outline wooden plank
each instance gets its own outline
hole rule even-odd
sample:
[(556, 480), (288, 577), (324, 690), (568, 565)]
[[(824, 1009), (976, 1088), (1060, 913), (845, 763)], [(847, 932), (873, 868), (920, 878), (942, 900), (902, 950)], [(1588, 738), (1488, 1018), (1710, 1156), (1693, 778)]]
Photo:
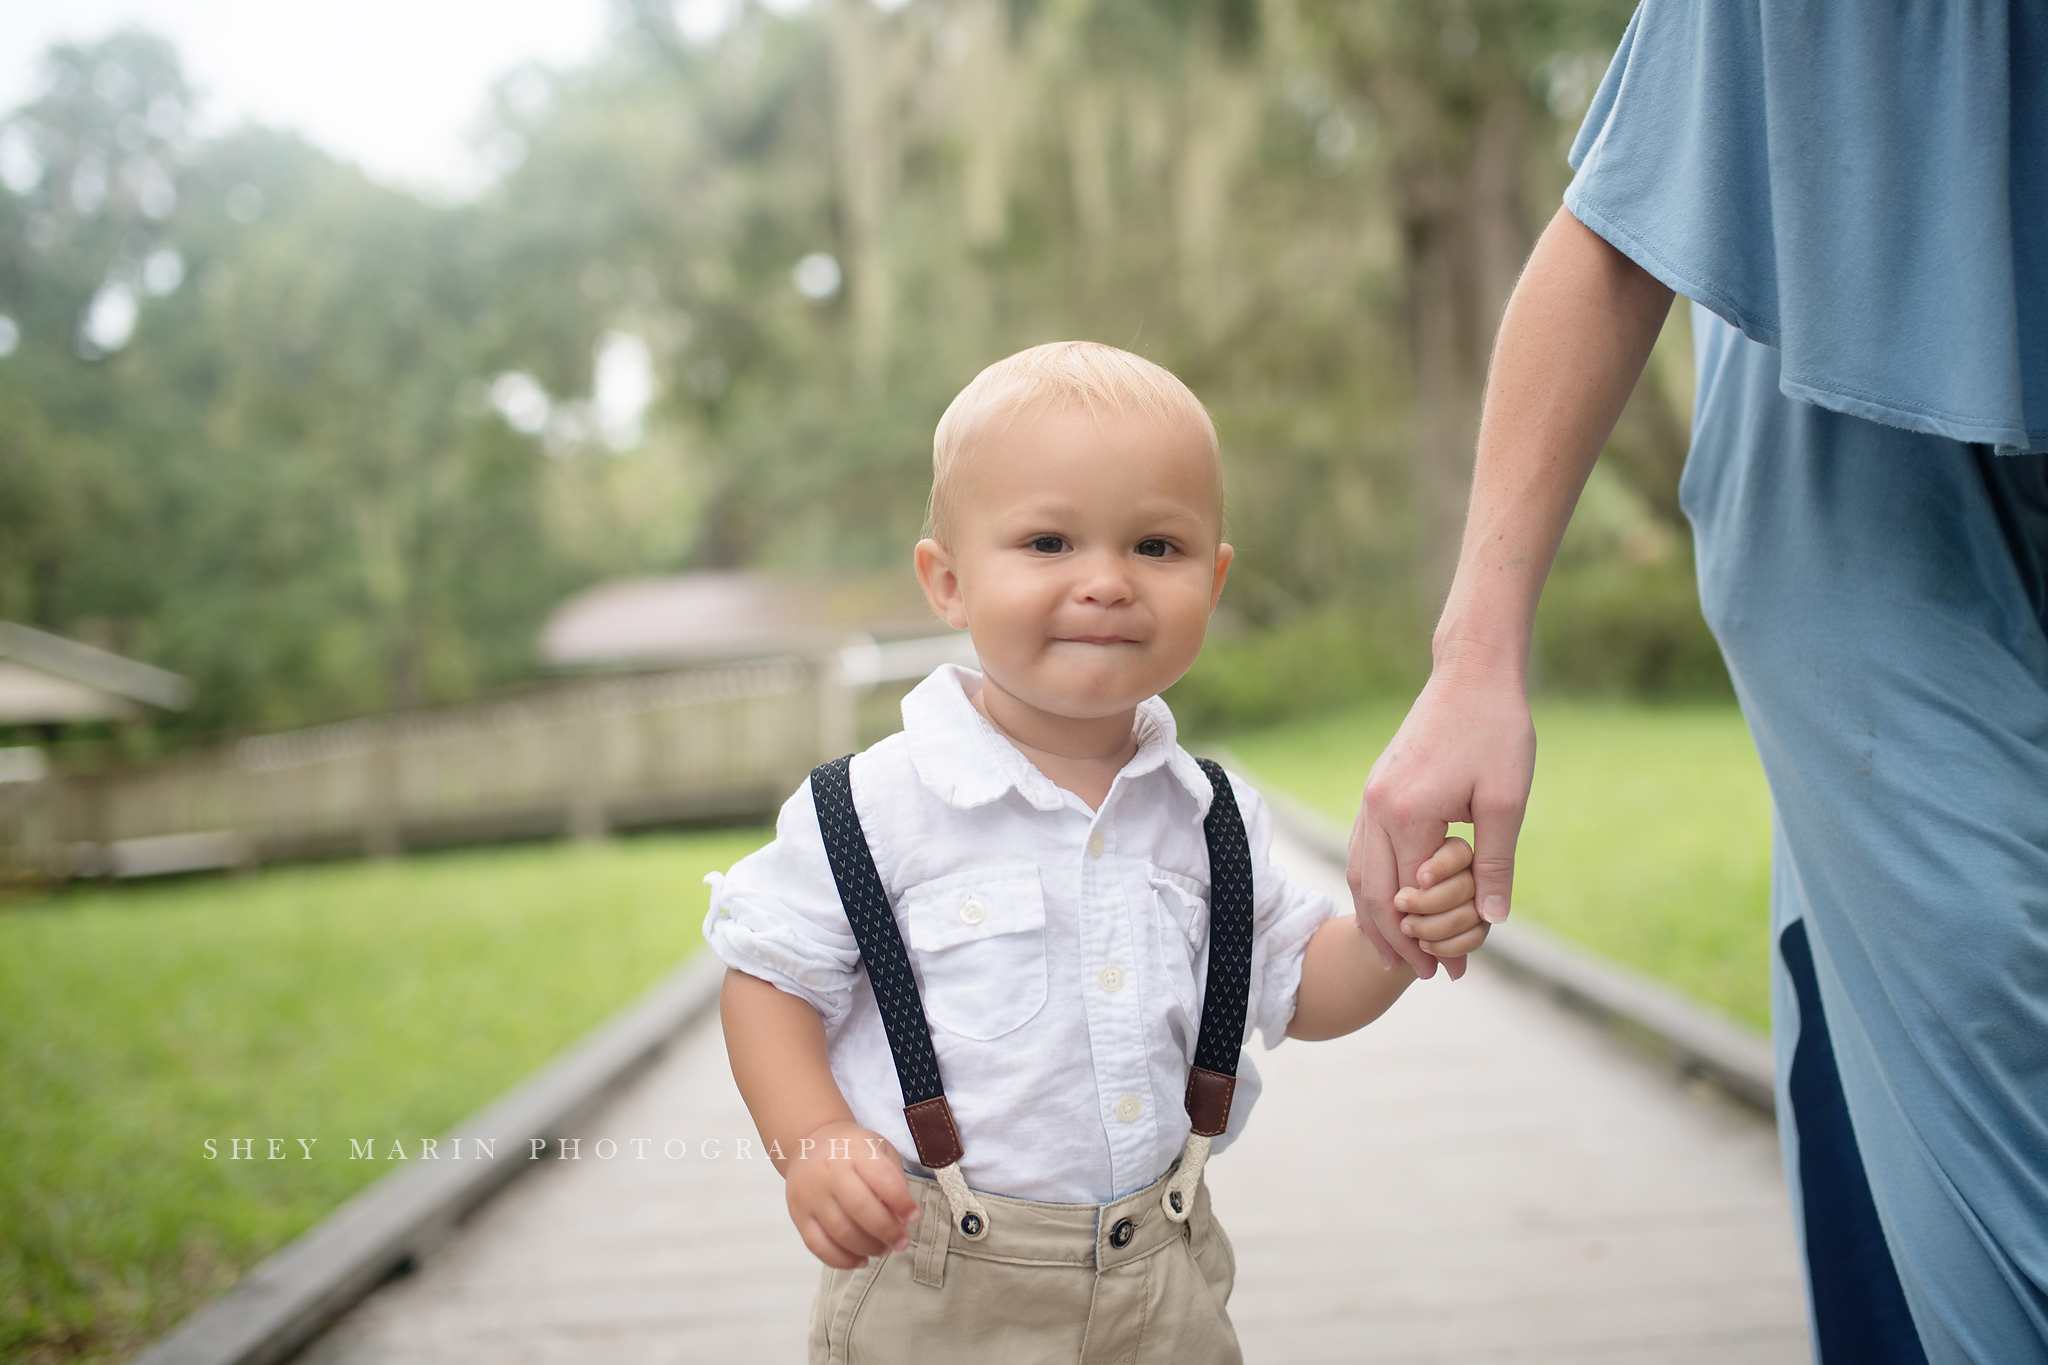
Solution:
[[(1708, 1087), (1686, 1087), (1628, 1043), (1504, 973), (1480, 967), (1462, 981), (1423, 983), (1374, 1026), (1335, 1042), (1251, 1050), (1264, 1084), (1244, 1133), (1209, 1165), (1218, 1211), (1237, 1249), (1238, 1284), (1230, 1305), (1248, 1361), (1392, 1364), (1616, 1361), (1692, 1365), (1726, 1360), (1791, 1365), (1808, 1357), (1801, 1282), (1772, 1125)], [(623, 1365), (670, 1360), (801, 1360), (815, 1267), (788, 1222), (781, 1183), (765, 1160), (733, 1161), (733, 1139), (753, 1132), (710, 1016), (631, 1089), (582, 1126), (584, 1161), (557, 1161), (492, 1202), (413, 1275), (390, 1282), (308, 1348), (300, 1365), (379, 1365), (420, 1359), (447, 1365)], [(1275, 856), (1304, 885), (1341, 898), (1341, 870), (1281, 836)], [(722, 1138), (723, 1160), (662, 1160), (661, 1142)], [(621, 1144), (615, 1160), (587, 1159), (602, 1136)], [(645, 1161), (629, 1156), (634, 1137), (653, 1139)]]

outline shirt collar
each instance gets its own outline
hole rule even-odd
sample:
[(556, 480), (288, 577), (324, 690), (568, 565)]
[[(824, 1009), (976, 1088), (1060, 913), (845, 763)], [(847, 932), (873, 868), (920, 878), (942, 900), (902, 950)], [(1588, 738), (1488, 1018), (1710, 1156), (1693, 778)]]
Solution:
[[(956, 808), (969, 809), (992, 802), (1014, 789), (1036, 809), (1053, 812), (1067, 804), (1061, 790), (998, 732), (974, 706), (969, 696), (981, 686), (981, 674), (951, 664), (940, 667), (908, 694), (900, 704), (911, 755), (922, 783)], [(1118, 774), (1117, 786), (1165, 766), (1194, 799), (1198, 821), (1205, 817), (1213, 795), (1209, 780), (1192, 757), (1178, 745), (1176, 725), (1168, 706), (1155, 696), (1139, 705), (1133, 730), (1139, 751)]]

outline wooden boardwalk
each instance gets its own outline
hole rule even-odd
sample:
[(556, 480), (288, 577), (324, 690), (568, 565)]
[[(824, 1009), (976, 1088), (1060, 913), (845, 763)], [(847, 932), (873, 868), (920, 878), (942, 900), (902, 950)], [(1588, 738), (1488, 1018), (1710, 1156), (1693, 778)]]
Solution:
[[(1216, 1206), (1238, 1249), (1239, 1278), (1231, 1306), (1249, 1362), (1653, 1363), (1794, 1362), (1808, 1359), (1802, 1295), (1772, 1127), (1709, 1091), (1696, 1091), (1538, 992), (1482, 967), (1461, 983), (1423, 983), (1382, 1022), (1348, 1039), (1260, 1054), (1266, 1089), (1247, 1135), (1210, 1167)], [(307, 1365), (569, 1365), (800, 1361), (815, 1267), (784, 1217), (780, 1183), (767, 1161), (734, 1159), (751, 1126), (727, 1070), (715, 1018), (683, 1036), (633, 1090), (585, 1128), (579, 1160), (548, 1163), (487, 1206), (417, 1273), (386, 1285), (302, 1354)], [(1341, 894), (1341, 874), (1303, 848), (1275, 849), (1297, 876)], [(619, 1146), (608, 1160), (593, 1150), (606, 1137)]]

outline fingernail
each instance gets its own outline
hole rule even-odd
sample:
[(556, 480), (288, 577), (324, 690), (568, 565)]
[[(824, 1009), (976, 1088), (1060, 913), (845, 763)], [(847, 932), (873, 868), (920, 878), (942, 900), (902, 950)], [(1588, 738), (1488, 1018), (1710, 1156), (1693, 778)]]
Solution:
[(921, 1219), (921, 1210), (914, 1209), (909, 1213), (905, 1219), (906, 1226), (915, 1226)]
[(1482, 918), (1491, 923), (1500, 923), (1508, 917), (1508, 903), (1504, 896), (1496, 894), (1488, 897), (1481, 908)]

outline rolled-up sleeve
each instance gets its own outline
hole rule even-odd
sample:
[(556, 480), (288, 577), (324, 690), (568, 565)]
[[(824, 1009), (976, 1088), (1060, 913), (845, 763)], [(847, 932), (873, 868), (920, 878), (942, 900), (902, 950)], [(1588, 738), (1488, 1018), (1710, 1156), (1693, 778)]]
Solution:
[(812, 1004), (829, 1030), (837, 1026), (850, 1007), (860, 968), (859, 948), (840, 901), (824, 846), (808, 781), (781, 807), (774, 841), (736, 863), (726, 875), (706, 877), (713, 889), (702, 933), (713, 951), (727, 966), (762, 979)]
[(1253, 1029), (1262, 1034), (1267, 1050), (1276, 1047), (1285, 1039), (1295, 1011), (1308, 941), (1336, 911), (1328, 898), (1289, 881), (1271, 859), (1272, 827), (1269, 809), (1254, 789), (1232, 773), (1230, 779), (1246, 829), (1253, 870), (1254, 904), (1254, 938), (1247, 1017), (1247, 1041)]

